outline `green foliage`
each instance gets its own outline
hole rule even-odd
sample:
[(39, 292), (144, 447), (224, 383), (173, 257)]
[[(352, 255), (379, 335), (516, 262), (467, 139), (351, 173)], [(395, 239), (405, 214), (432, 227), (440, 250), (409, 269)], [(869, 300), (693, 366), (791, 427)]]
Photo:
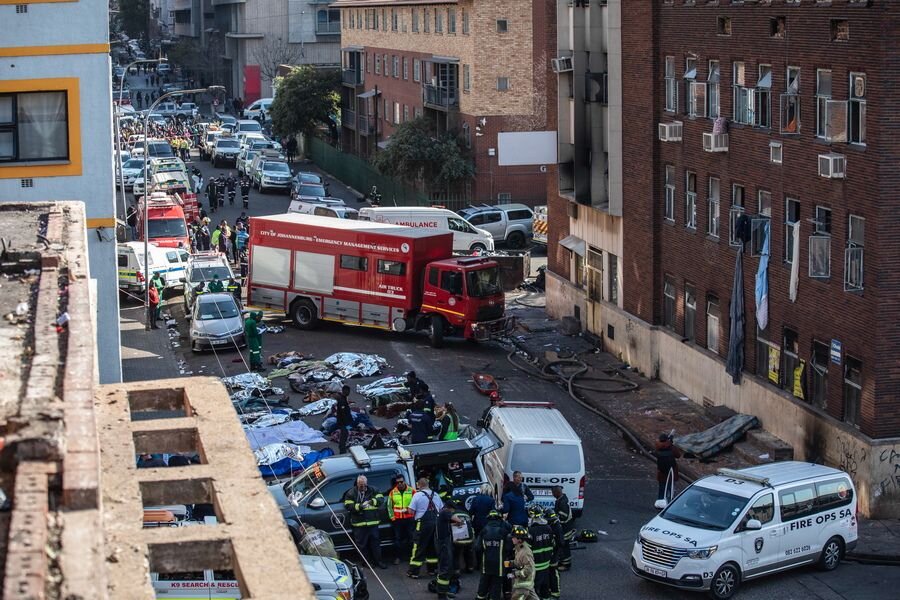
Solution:
[(421, 117), (401, 124), (395, 130), (386, 149), (378, 152), (373, 159), (373, 164), (381, 173), (404, 180), (411, 183), (422, 181), (432, 190), (444, 188), (474, 177), (474, 165), (463, 149), (458, 138), (453, 133), (436, 134), (432, 122)]
[(331, 119), (337, 112), (340, 98), (338, 92), (340, 84), (340, 72), (335, 70), (317, 70), (307, 65), (293, 68), (290, 73), (276, 81), (276, 93), (270, 112), (272, 119), (274, 132), (280, 135), (295, 135), (301, 133), (309, 134), (320, 124), (333, 126)]
[(130, 38), (139, 39), (148, 37), (149, 13), (149, 0), (119, 0), (119, 16), (122, 28)]

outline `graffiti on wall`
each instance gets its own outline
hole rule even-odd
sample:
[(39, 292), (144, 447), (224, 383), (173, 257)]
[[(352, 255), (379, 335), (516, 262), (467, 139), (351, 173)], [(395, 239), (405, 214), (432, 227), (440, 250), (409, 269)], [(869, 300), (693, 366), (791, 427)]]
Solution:
[(867, 457), (866, 450), (853, 443), (853, 440), (838, 438), (839, 450), (839, 468), (848, 473), (855, 479), (860, 466), (864, 465)]
[(889, 494), (893, 495), (900, 494), (900, 452), (894, 446), (881, 449), (878, 453), (876, 471), (881, 479), (875, 486), (874, 495), (879, 496)]

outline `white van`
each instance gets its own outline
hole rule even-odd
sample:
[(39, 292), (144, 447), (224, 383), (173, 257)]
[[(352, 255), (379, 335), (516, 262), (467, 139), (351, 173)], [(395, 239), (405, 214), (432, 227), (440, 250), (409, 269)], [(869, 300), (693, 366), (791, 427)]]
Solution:
[(175, 248), (161, 248), (152, 243), (148, 245), (149, 270), (144, 268), (144, 243), (132, 241), (117, 244), (118, 287), (124, 291), (139, 292), (145, 289), (146, 281), (157, 271), (161, 272), (167, 288), (182, 286), (189, 254), (186, 250)]
[(266, 121), (274, 99), (272, 98), (262, 98), (255, 101), (248, 107), (244, 109), (243, 113), (244, 119), (256, 119), (260, 118), (264, 122)]
[(305, 197), (305, 199), (296, 199), (291, 201), (287, 213), (314, 214), (315, 207), (345, 207), (345, 203), (342, 199), (329, 197), (325, 197), (313, 199), (309, 197)]
[(680, 493), (658, 516), (642, 527), (632, 551), (632, 571), (640, 577), (687, 590), (708, 591), (712, 597), (722, 600), (732, 597), (742, 582), (791, 568), (814, 563), (827, 572), (836, 568), (846, 552), (855, 547), (857, 540), (856, 493), (850, 476), (843, 471), (815, 464), (790, 461), (769, 464), (738, 470), (720, 469), (717, 475), (700, 479)]
[(448, 209), (425, 207), (364, 207), (359, 210), (359, 219), (407, 226), (417, 228), (425, 228), (437, 231), (449, 231), (453, 233), (453, 252), (466, 252), (480, 250), (494, 250), (494, 242), (493, 237), (489, 232), (475, 228), (462, 217)]
[(498, 449), (486, 455), (484, 461), (489, 482), (494, 486), (495, 494), (499, 497), (506, 482), (511, 480), (515, 471), (521, 471), (525, 482), (533, 493), (535, 502), (546, 507), (554, 507), (555, 499), (552, 495), (552, 487), (560, 485), (568, 498), (575, 516), (580, 516), (584, 506), (584, 492), (586, 481), (585, 462), (580, 438), (562, 414), (549, 402), (505, 402), (490, 409), (485, 415), (482, 426), (492, 432), (502, 444)]

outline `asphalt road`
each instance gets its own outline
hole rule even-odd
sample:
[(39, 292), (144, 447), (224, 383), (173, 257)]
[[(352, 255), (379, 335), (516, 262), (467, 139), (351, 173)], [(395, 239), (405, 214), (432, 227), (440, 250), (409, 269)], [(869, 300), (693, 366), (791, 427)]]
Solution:
[[(495, 345), (478, 345), (459, 340), (449, 340), (442, 350), (431, 349), (424, 335), (403, 335), (325, 323), (316, 331), (300, 332), (289, 325), (283, 333), (264, 336), (263, 356), (292, 349), (321, 358), (338, 351), (377, 353), (387, 359), (390, 366), (383, 375), (400, 374), (413, 368), (430, 386), (438, 402), (452, 400), (467, 423), (477, 418), (485, 407), (486, 398), (476, 393), (469, 378), (474, 371), (490, 372), (499, 379), (504, 397), (510, 400), (553, 401), (566, 416), (583, 440), (588, 476), (585, 510), (579, 526), (602, 531), (598, 542), (574, 551), (574, 570), (562, 574), (562, 598), (616, 598), (621, 600), (655, 598), (698, 598), (693, 594), (672, 590), (639, 579), (630, 573), (629, 558), (636, 533), (654, 514), (653, 504), (656, 490), (654, 465), (632, 453), (614, 429), (570, 400), (563, 390), (545, 381), (522, 374), (506, 361), (506, 351)], [(788, 599), (871, 599), (890, 597), (900, 586), (900, 569), (845, 563), (835, 572), (824, 574), (807, 567), (749, 583), (738, 595), (749, 600)], [(178, 319), (181, 342), (173, 351), (183, 362), (186, 374), (229, 375), (244, 372), (244, 364), (235, 350), (201, 354), (192, 354), (186, 342), (187, 331), (179, 296), (170, 297), (168, 310)], [(427, 591), (427, 579), (412, 581), (404, 577), (404, 565), (368, 574), (372, 598), (434, 598)], [(289, 201), (285, 195), (264, 195), (251, 191), (250, 215), (286, 212)], [(476, 575), (463, 576), (460, 598), (475, 598)], [(220, 209), (215, 220), (226, 218), (231, 222), (242, 212), (239, 205)], [(338, 184), (332, 184), (332, 193), (355, 201), (355, 196)], [(205, 162), (197, 162), (206, 177), (218, 173)], [(319, 417), (307, 419), (312, 427), (319, 427)], [(352, 388), (371, 379), (350, 380)], [(389, 593), (372, 576), (380, 577)], [(285, 389), (287, 380), (279, 380)], [(393, 423), (381, 422), (391, 428)]]

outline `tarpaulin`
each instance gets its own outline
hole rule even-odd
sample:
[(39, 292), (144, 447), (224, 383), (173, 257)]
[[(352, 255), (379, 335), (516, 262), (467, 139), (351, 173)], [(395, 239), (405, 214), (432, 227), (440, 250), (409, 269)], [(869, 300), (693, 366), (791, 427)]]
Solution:
[(383, 358), (377, 355), (345, 352), (340, 352), (323, 359), (334, 367), (340, 377), (345, 379), (355, 377), (368, 377), (379, 373), (383, 367), (387, 367), (387, 361)]
[(297, 444), (304, 444), (323, 443), (327, 441), (321, 432), (312, 428), (302, 421), (290, 421), (277, 425), (260, 428), (253, 428), (245, 425), (244, 429), (253, 450), (269, 444), (287, 442)]
[(331, 410), (331, 408), (335, 405), (337, 401), (331, 398), (326, 398), (321, 400), (311, 403), (297, 410), (298, 414), (303, 416), (307, 416), (319, 414), (323, 414)]
[[(265, 477), (276, 477), (304, 470), (321, 459), (334, 455), (334, 451), (330, 448), (326, 448), (316, 451), (312, 451), (308, 447), (289, 444), (274, 444), (255, 451), (261, 474)], [(269, 447), (273, 450), (268, 451)]]
[(760, 426), (756, 416), (742, 414), (738, 414), (702, 432), (680, 436), (675, 436), (673, 440), (675, 445), (685, 453), (689, 453), (699, 458), (708, 458), (717, 454), (734, 443), (742, 437), (746, 431)]
[(406, 386), (406, 378), (399, 376), (392, 376), (380, 379), (368, 384), (357, 386), (356, 391), (362, 395), (376, 407), (394, 402), (407, 402), (411, 401), (410, 389)]

